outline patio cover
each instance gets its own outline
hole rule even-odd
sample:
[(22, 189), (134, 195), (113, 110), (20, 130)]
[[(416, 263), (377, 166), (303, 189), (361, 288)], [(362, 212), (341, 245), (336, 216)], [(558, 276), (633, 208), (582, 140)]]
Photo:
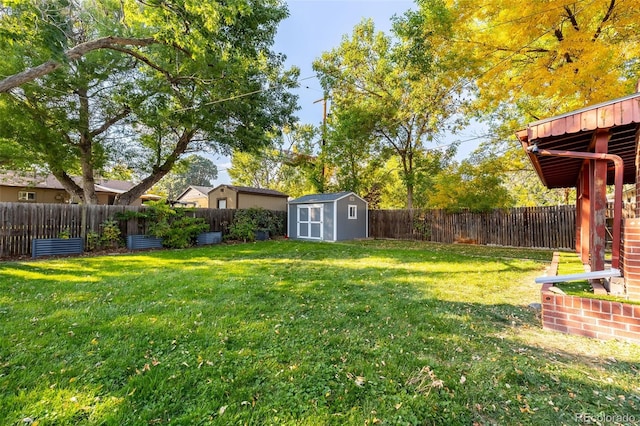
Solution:
[[(624, 163), (624, 183), (636, 183), (636, 143), (640, 126), (640, 92), (628, 96), (588, 107), (565, 114), (530, 123), (526, 129), (519, 131), (517, 135), (542, 182), (549, 188), (560, 188), (575, 187), (581, 172), (584, 160), (549, 156), (538, 156), (526, 148), (535, 144), (540, 149), (564, 150), (578, 152), (594, 152), (594, 140), (595, 132), (600, 129), (608, 129), (610, 133), (607, 153), (620, 156)], [(607, 184), (611, 186), (614, 182), (614, 167), (609, 167), (607, 175)]]
[[(584, 264), (589, 263), (593, 271), (604, 270), (606, 235), (606, 185), (615, 184), (612, 261), (612, 268), (618, 268), (620, 263), (622, 192), (622, 183), (636, 183), (637, 140), (640, 134), (640, 92), (628, 96), (588, 107), (558, 116), (530, 123), (526, 129), (517, 132), (517, 136), (542, 182), (549, 188), (575, 187), (577, 191), (576, 250), (580, 252)], [(616, 166), (611, 165), (612, 160)]]

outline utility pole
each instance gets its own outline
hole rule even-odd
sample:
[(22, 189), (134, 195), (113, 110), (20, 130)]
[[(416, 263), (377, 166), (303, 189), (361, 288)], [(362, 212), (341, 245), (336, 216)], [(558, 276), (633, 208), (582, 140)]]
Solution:
[(323, 107), (323, 114), (322, 125), (321, 134), (322, 132), (321, 141), (321, 153), (320, 157), (322, 158), (322, 168), (321, 172), (322, 186), (322, 190), (321, 192), (325, 193), (325, 177), (326, 173), (325, 168), (324, 159), (323, 155), (326, 143), (326, 131), (327, 109), (327, 98), (326, 93), (324, 97), (313, 102), (314, 104), (322, 101)]

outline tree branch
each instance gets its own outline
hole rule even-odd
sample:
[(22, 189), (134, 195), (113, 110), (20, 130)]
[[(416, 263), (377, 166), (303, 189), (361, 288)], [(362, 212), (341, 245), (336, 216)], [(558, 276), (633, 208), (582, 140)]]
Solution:
[(593, 36), (591, 40), (595, 42), (600, 35), (602, 31), (603, 25), (610, 19), (612, 14), (615, 7), (615, 0), (611, 0), (607, 11), (596, 31)]
[[(159, 42), (152, 38), (127, 38), (110, 36), (82, 43), (66, 51), (64, 56), (68, 60), (75, 60), (83, 56), (92, 51), (107, 48), (113, 48), (116, 46), (146, 46)], [(0, 81), (0, 93), (4, 93), (21, 85), (46, 75), (62, 67), (62, 63), (54, 60), (50, 60), (44, 63), (8, 77)]]
[(94, 137), (106, 131), (113, 125), (130, 114), (131, 110), (128, 106), (124, 106), (126, 107), (121, 112), (105, 121), (100, 127), (90, 132), (91, 136)]
[(56, 168), (52, 168), (51, 172), (54, 176), (61, 184), (66, 191), (71, 195), (77, 197), (79, 200), (83, 200), (84, 194), (82, 188), (64, 171), (60, 169)]
[(567, 17), (570, 21), (573, 27), (576, 31), (580, 31), (580, 28), (576, 18), (576, 15), (572, 12), (568, 6), (563, 7), (567, 13)]
[(197, 132), (195, 129), (184, 129), (181, 134), (178, 141), (171, 154), (167, 157), (163, 163), (158, 166), (154, 167), (153, 172), (139, 183), (124, 193), (116, 196), (115, 204), (122, 205), (128, 205), (143, 194), (149, 189), (170, 171), (180, 156), (186, 152), (192, 140)]
[(173, 82), (174, 78), (168, 71), (157, 65), (143, 55), (130, 49), (124, 47), (116, 46), (109, 46), (106, 48), (113, 50), (121, 52), (126, 54), (144, 63), (153, 69), (163, 74), (168, 81)]

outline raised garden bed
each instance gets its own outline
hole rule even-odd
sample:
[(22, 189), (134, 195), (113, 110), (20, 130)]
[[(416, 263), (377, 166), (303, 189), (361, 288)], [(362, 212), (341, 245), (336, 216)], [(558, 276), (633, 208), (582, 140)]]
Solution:
[(198, 246), (205, 245), (217, 244), (222, 242), (222, 232), (218, 231), (216, 232), (208, 232), (199, 234), (196, 241)]
[(42, 256), (63, 255), (81, 254), (84, 250), (84, 242), (82, 238), (50, 238), (46, 239), (32, 239), (32, 257), (34, 258)]
[(131, 250), (151, 249), (156, 248), (162, 248), (162, 239), (156, 237), (145, 235), (128, 235), (127, 238), (127, 248)]

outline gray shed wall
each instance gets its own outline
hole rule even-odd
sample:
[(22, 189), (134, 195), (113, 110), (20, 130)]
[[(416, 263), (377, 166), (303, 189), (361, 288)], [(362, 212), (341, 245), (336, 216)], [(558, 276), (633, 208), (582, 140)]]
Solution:
[(333, 202), (329, 203), (325, 203), (323, 206), (323, 215), (324, 213), (323, 222), (323, 241), (334, 241), (334, 229), (335, 225), (334, 220), (334, 206)]
[(289, 238), (296, 239), (308, 239), (306, 238), (300, 238), (298, 234), (298, 206), (313, 206), (320, 205), (322, 208), (322, 220), (323, 220), (321, 232), (321, 241), (333, 241), (334, 224), (333, 213), (334, 209), (333, 206), (333, 202), (330, 203), (320, 203), (298, 204), (290, 204), (288, 208), (288, 214)]
[(296, 239), (297, 237), (297, 205), (291, 204), (288, 205), (287, 224), (287, 234), (289, 238)]
[[(341, 241), (367, 237), (368, 229), (368, 215), (366, 202), (355, 196), (352, 198), (348, 196), (337, 201), (318, 202), (314, 202), (306, 204), (290, 204), (288, 207), (288, 232), (289, 238), (296, 239), (300, 239), (298, 233), (298, 206), (321, 205), (323, 213), (322, 236), (322, 241)], [(357, 205), (357, 219), (349, 219), (349, 205)], [(337, 209), (336, 214), (334, 214), (334, 209)]]
[[(338, 241), (349, 240), (360, 238), (367, 238), (367, 210), (366, 203), (355, 196), (353, 201), (349, 200), (350, 196), (337, 201), (338, 216), (337, 214), (338, 226), (337, 239)], [(357, 219), (348, 219), (348, 205), (357, 205)]]

